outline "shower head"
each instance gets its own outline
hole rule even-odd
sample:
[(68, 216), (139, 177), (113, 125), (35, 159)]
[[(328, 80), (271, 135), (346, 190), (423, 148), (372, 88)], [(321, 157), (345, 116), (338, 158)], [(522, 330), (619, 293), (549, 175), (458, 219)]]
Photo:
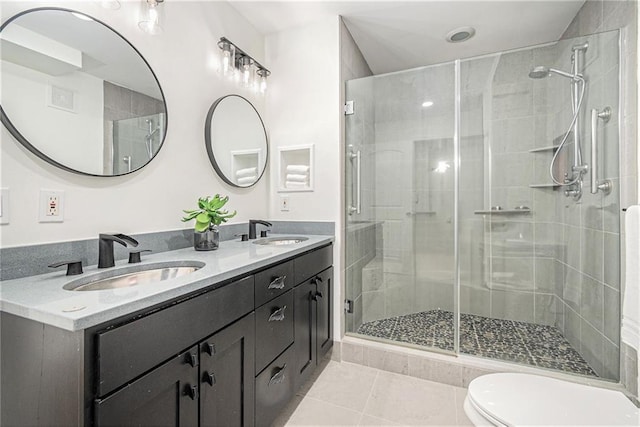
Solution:
[(529, 73), (529, 77), (533, 79), (541, 79), (547, 77), (552, 74), (556, 74), (565, 77), (569, 78), (576, 81), (584, 81), (581, 75), (577, 74), (577, 75), (572, 74), (559, 70), (553, 68), (549, 68), (545, 66), (534, 66)]
[(548, 77), (549, 73), (550, 73), (550, 69), (544, 66), (534, 66), (529, 73), (529, 77), (533, 79), (541, 79), (547, 77)]

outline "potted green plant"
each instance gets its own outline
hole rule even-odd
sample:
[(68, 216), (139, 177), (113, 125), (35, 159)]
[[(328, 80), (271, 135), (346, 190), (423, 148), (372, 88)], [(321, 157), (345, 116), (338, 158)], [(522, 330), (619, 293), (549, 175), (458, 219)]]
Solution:
[(184, 222), (195, 219), (194, 242), (194, 249), (200, 251), (216, 250), (219, 246), (219, 233), (218, 226), (236, 215), (236, 211), (230, 212), (222, 208), (228, 201), (230, 197), (217, 194), (213, 196), (202, 197), (198, 199), (198, 209), (194, 210), (183, 210), (187, 215), (181, 220)]

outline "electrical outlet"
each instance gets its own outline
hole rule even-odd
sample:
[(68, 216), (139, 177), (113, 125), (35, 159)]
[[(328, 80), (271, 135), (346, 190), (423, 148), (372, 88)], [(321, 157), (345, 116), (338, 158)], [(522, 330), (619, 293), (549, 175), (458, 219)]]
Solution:
[(9, 188), (0, 188), (0, 224), (9, 224), (10, 218), (9, 192)]
[(55, 190), (41, 190), (40, 193), (39, 222), (63, 222), (64, 218), (63, 216), (64, 192)]
[(289, 196), (281, 196), (280, 199), (280, 210), (283, 211), (289, 211), (290, 205), (290, 203)]

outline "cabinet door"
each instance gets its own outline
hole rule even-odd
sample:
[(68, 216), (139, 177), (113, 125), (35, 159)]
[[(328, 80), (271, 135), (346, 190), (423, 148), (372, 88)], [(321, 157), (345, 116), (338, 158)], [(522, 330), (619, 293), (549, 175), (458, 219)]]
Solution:
[(316, 363), (316, 304), (313, 298), (316, 291), (316, 284), (310, 279), (297, 286), (294, 290), (294, 326), (295, 338), (294, 342), (295, 362), (295, 388), (298, 389), (308, 378), (314, 370)]
[(332, 311), (333, 289), (333, 267), (325, 270), (314, 279), (316, 284), (315, 302), (317, 306), (316, 310), (317, 316), (316, 322), (317, 336), (317, 357), (319, 361), (333, 345), (333, 315)]
[(177, 356), (106, 398), (96, 401), (95, 415), (97, 426), (198, 426), (198, 385), (197, 346)]
[(254, 314), (252, 313), (208, 338), (199, 345), (200, 349), (200, 426), (253, 426), (255, 422), (254, 407), (255, 390), (254, 386), (255, 366), (254, 355), (255, 337)]

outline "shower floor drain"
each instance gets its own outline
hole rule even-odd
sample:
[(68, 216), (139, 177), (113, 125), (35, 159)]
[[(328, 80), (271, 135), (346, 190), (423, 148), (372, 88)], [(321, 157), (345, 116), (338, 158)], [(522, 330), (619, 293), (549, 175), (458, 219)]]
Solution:
[[(462, 353), (559, 370), (572, 373), (597, 377), (596, 373), (555, 327), (465, 314), (460, 314), (460, 348)], [(453, 313), (440, 310), (433, 310), (363, 323), (355, 333), (396, 341), (453, 351)]]

